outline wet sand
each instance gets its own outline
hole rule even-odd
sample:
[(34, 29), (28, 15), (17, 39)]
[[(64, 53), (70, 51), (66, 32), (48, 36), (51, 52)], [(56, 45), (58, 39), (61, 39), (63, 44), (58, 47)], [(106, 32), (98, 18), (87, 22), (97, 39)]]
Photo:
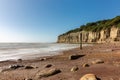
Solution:
[[(58, 55), (52, 56), (41, 57), (39, 58), (29, 60), (17, 61), (4, 61), (0, 62), (0, 70), (2, 70), (5, 68), (10, 66), (11, 65), (17, 65), (15, 64), (21, 65), (26, 65), (35, 67), (32, 69), (19, 68), (15, 69), (8, 70), (0, 72), (0, 80), (25, 80), (29, 79), (36, 80), (79, 80), (82, 76), (86, 74), (91, 73), (95, 74), (96, 76), (102, 80), (119, 80), (120, 78), (120, 44), (118, 43), (112, 43), (110, 44), (93, 44), (93, 46), (86, 46), (81, 50), (78, 48), (70, 50), (64, 51)], [(53, 68), (56, 68), (61, 70), (61, 72), (59, 73), (48, 77), (36, 78), (36, 76), (39, 72), (43, 70), (48, 70)], [(71, 60), (70, 61), (69, 56), (75, 54), (80, 55), (84, 55), (84, 56), (77, 58), (79, 59)], [(100, 59), (104, 61), (104, 63), (98, 64), (92, 64), (91, 62), (96, 60), (99, 59)], [(76, 70), (78, 71), (72, 72), (71, 69), (73, 67), (76, 66), (80, 69)], [(89, 67), (83, 67), (83, 63), (84, 65), (86, 63), (90, 65)], [(52, 66), (48, 68), (46, 68), (44, 67), (48, 64), (51, 64)]]

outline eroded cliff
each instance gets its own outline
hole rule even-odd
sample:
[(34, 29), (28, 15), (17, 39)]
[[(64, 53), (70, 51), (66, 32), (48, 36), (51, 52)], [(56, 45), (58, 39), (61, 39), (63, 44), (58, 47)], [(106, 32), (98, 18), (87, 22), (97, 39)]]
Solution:
[(115, 26), (113, 26), (109, 29), (107, 29), (96, 32), (88, 31), (73, 32), (72, 32), (68, 34), (61, 35), (58, 37), (58, 41), (56, 42), (61, 43), (79, 43), (80, 41), (80, 36), (81, 38), (80, 33), (82, 33), (82, 42), (89, 43), (100, 43), (111, 42), (115, 42), (120, 41), (120, 29)]
[[(80, 38), (82, 37), (82, 42), (89, 43), (100, 43), (111, 42), (115, 42), (120, 41), (120, 16), (116, 16), (116, 17), (111, 19), (103, 20), (98, 21), (85, 24), (86, 25), (81, 25), (80, 27), (69, 31), (63, 34), (62, 34), (58, 37), (58, 41), (56, 42), (61, 43), (78, 43), (80, 42)], [(80, 34), (81, 34), (83, 35), (80, 36)]]

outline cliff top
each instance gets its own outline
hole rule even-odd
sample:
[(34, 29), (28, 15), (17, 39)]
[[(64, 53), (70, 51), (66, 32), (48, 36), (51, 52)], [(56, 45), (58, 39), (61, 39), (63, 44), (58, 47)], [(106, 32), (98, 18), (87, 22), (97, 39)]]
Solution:
[(95, 22), (91, 22), (84, 25), (82, 25), (78, 28), (71, 30), (65, 33), (60, 35), (60, 36), (68, 34), (73, 32), (86, 31), (90, 31), (95, 32), (107, 29), (109, 29), (114, 25), (119, 28), (120, 28), (120, 16), (116, 16), (115, 18), (104, 20), (100, 20)]

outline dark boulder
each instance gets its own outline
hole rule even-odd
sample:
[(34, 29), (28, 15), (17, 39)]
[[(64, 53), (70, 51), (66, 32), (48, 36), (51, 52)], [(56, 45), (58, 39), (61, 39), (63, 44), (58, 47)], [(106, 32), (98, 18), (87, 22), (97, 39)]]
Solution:
[(69, 60), (74, 60), (84, 56), (84, 55), (72, 54), (74, 55), (70, 55), (69, 57)]

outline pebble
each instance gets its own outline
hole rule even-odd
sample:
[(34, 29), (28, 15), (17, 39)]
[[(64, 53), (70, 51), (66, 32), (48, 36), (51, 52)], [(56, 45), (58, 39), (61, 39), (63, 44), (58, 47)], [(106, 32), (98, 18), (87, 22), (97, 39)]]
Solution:
[(73, 66), (75, 67), (71, 68), (71, 71), (74, 72), (78, 70), (79, 68), (77, 66)]

